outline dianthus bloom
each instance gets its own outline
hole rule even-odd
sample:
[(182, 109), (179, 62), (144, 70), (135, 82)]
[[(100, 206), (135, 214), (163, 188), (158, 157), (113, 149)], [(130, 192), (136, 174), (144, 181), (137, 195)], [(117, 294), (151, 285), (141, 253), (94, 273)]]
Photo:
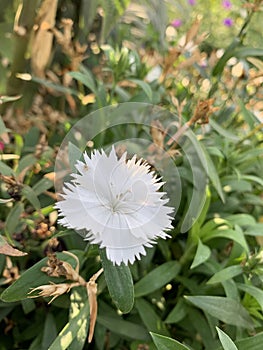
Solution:
[(181, 26), (182, 24), (182, 20), (180, 19), (175, 19), (171, 22), (171, 26), (174, 26), (172, 27), (177, 28)]
[(223, 24), (228, 27), (231, 27), (233, 24), (233, 19), (231, 18), (226, 18), (223, 20)]
[(149, 165), (141, 159), (136, 161), (136, 156), (127, 161), (125, 152), (119, 160), (113, 147), (108, 157), (103, 150), (101, 151), (95, 150), (90, 157), (84, 152), (84, 162), (78, 161), (75, 166), (80, 174), (72, 174), (73, 180), (69, 183), (65, 183), (62, 196), (64, 200), (57, 202), (56, 207), (62, 217), (59, 221), (61, 225), (78, 230), (84, 230), (86, 234), (85, 239), (95, 244), (99, 244), (100, 248), (106, 248), (107, 258), (119, 266), (123, 261), (127, 266), (128, 262), (132, 263), (142, 255), (146, 254), (145, 247), (151, 247), (159, 236), (165, 239), (170, 236), (164, 231), (172, 228), (171, 223), (172, 219), (170, 215), (173, 209), (165, 204), (169, 201), (162, 197), (167, 193), (158, 191), (164, 184), (150, 169)]
[(229, 9), (233, 6), (232, 5), (231, 1), (227, 0), (223, 0), (222, 2), (222, 6), (227, 9)]

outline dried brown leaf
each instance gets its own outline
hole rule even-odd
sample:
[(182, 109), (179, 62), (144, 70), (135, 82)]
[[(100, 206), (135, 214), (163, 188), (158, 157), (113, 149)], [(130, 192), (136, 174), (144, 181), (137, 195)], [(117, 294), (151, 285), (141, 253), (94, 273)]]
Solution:
[(21, 251), (15, 248), (13, 248), (10, 244), (9, 245), (1, 235), (0, 238), (0, 254), (3, 254), (9, 256), (24, 256), (28, 254), (26, 253)]
[(164, 128), (160, 122), (159, 120), (155, 120), (151, 122), (151, 125), (150, 132), (154, 143), (157, 148), (163, 149), (164, 145), (164, 139), (165, 135)]
[(97, 273), (92, 276), (89, 282), (86, 283), (87, 292), (89, 301), (90, 309), (90, 324), (89, 329), (88, 342), (91, 343), (93, 337), (97, 316), (97, 308), (98, 310), (97, 301), (97, 286), (96, 281), (97, 279), (103, 271), (103, 269), (100, 269)]
[(97, 302), (97, 285), (95, 282), (91, 281), (87, 283), (87, 289), (88, 297), (90, 308), (90, 322), (89, 329), (88, 342), (91, 343), (93, 337), (94, 331), (95, 326), (97, 317), (97, 307), (98, 309)]
[(186, 34), (185, 45), (183, 46), (185, 46), (196, 37), (197, 33), (198, 33), (201, 22), (199, 18), (197, 18), (192, 25)]
[(58, 0), (44, 0), (40, 8), (36, 27), (38, 28), (35, 34), (33, 39), (32, 48), (31, 63), (34, 74), (39, 77), (45, 77), (45, 69), (49, 61), (51, 53), (53, 42), (53, 33), (49, 30), (54, 27), (57, 9)]

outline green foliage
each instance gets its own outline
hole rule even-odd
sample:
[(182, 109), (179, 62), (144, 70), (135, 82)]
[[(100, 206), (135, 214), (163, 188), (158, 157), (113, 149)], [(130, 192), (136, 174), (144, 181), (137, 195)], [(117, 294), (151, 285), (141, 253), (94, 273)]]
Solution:
[(151, 333), (151, 335), (158, 350), (189, 350), (189, 348), (174, 340), (170, 338), (159, 335), (160, 334)]
[(132, 309), (134, 301), (134, 297), (133, 282), (131, 274), (129, 267), (122, 264), (119, 266), (114, 266), (111, 261), (107, 260), (106, 253), (104, 250), (100, 250), (100, 255), (102, 260), (102, 264), (104, 271), (105, 279), (112, 299), (115, 304), (120, 311), (124, 313), (128, 313)]
[[(261, 350), (263, 339), (263, 251), (262, 247), (263, 225), (263, 155), (261, 84), (263, 52), (256, 39), (261, 29), (257, 28), (262, 9), (247, 1), (241, 10), (241, 2), (233, 0), (232, 15), (236, 22), (232, 28), (220, 27), (223, 12), (218, 2), (211, 2), (209, 8), (200, 2), (192, 7), (187, 1), (179, 1), (176, 7), (167, 2), (114, 0), (108, 1), (59, 1), (55, 26), (63, 34), (60, 24), (63, 17), (72, 18), (74, 30), (69, 33), (68, 46), (55, 38), (47, 65), (39, 76), (32, 70), (29, 36), (23, 38), (24, 54), (20, 57), (11, 33), (18, 3), (5, 1), (0, 18), (0, 76), (1, 105), (0, 132), (0, 293), (0, 350), (18, 349), (41, 350), (121, 349), (180, 350)], [(140, 260), (129, 266), (115, 266), (107, 259), (105, 251), (89, 244), (73, 230), (65, 230), (57, 224), (56, 197), (54, 185), (54, 171), (57, 152), (65, 136), (80, 118), (105, 106), (111, 106), (115, 118), (122, 116), (124, 125), (113, 125), (102, 112), (88, 130), (99, 129), (99, 134), (85, 142), (87, 153), (95, 147), (101, 149), (125, 139), (135, 140), (130, 153), (137, 153), (139, 140), (145, 140), (144, 149), (152, 156), (148, 159), (153, 166), (159, 161), (155, 146), (164, 148), (171, 159), (171, 178), (176, 180), (173, 202), (176, 208), (170, 239), (160, 241)], [(43, 271), (53, 251), (61, 261), (67, 262), (87, 282), (103, 267), (104, 273), (96, 280), (98, 311), (92, 345), (87, 339), (94, 315), (94, 305), (83, 284), (72, 288), (56, 299), (37, 297), (40, 292), (31, 290), (44, 285), (72, 283), (63, 276), (53, 277)], [(126, 102), (159, 105), (171, 112), (164, 121), (159, 114), (154, 120), (161, 122), (161, 132), (154, 134), (150, 119), (148, 125), (135, 123), (139, 117)], [(75, 171), (75, 161), (82, 158), (82, 151), (72, 141), (68, 147), (68, 169)], [(23, 82), (25, 88), (7, 96), (10, 73)], [(179, 14), (188, 18), (180, 28), (171, 28), (170, 23)], [(203, 182), (200, 195), (195, 197), (201, 181), (195, 181), (194, 174)], [(195, 146), (193, 154), (184, 150), (190, 143)], [(215, 30), (208, 25), (211, 17), (218, 25)], [(198, 218), (194, 216), (193, 201), (199, 212)], [(23, 65), (15, 72), (16, 65), (21, 60)], [(195, 21), (199, 14), (203, 15), (201, 22)], [(30, 22), (35, 14), (32, 6)], [(65, 252), (74, 253), (78, 260)], [(189, 127), (193, 133), (186, 137)], [(133, 118), (125, 120), (126, 113)], [(81, 51), (82, 43), (88, 46)], [(157, 170), (162, 177), (162, 167)]]
[(228, 335), (221, 330), (222, 329), (217, 328), (218, 335), (221, 343), (224, 349), (225, 350), (238, 350), (236, 346)]

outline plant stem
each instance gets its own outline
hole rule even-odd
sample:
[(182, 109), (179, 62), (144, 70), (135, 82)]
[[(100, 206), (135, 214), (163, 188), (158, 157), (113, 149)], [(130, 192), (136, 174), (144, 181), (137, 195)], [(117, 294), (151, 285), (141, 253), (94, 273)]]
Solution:
[(21, 92), (23, 84), (22, 80), (17, 78), (15, 74), (25, 72), (27, 59), (26, 60), (26, 55), (31, 33), (34, 23), (36, 13), (40, 0), (23, 0), (19, 5), (17, 11), (14, 24), (14, 46), (13, 59), (11, 69), (11, 74), (7, 82), (6, 93), (10, 96), (19, 94)]

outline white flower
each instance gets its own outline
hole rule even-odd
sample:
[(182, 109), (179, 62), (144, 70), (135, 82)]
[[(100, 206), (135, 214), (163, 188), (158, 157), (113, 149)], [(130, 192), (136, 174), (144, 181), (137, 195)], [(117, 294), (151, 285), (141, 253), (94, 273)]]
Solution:
[(55, 203), (60, 216), (65, 216), (58, 221), (64, 226), (78, 230), (86, 230), (86, 239), (95, 244), (99, 244), (100, 248), (105, 248), (108, 259), (120, 266), (122, 262), (126, 264), (135, 262), (135, 258), (140, 259), (140, 254), (146, 255), (145, 247), (151, 247), (157, 237), (166, 238), (170, 236), (163, 231), (172, 228), (171, 223), (172, 219), (169, 215), (174, 209), (165, 205), (169, 199), (163, 199), (165, 192), (157, 192), (164, 183), (150, 170), (150, 166), (141, 159), (136, 162), (136, 155), (130, 160), (126, 160), (126, 153), (118, 160), (114, 147), (113, 147), (108, 157), (104, 151), (95, 150), (90, 157), (84, 152), (84, 162), (78, 161), (75, 166), (79, 173), (71, 175), (74, 179), (63, 187), (63, 200)]

